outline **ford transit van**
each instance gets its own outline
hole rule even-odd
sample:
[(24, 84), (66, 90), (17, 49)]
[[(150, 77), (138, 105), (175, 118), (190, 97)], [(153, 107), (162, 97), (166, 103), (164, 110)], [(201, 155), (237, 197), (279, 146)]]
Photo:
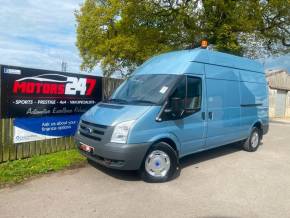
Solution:
[(257, 150), (264, 134), (268, 132), (268, 90), (262, 65), (255, 61), (227, 54), (201, 49), (194, 49), (167, 53), (151, 58), (142, 65), (125, 81), (121, 85), (107, 101), (99, 103), (84, 114), (81, 118), (78, 130), (75, 137), (79, 151), (89, 159), (109, 168), (124, 170), (139, 170), (143, 179), (149, 182), (163, 182), (171, 179), (179, 169), (179, 159), (187, 155), (235, 142), (240, 142), (246, 151), (253, 152)]

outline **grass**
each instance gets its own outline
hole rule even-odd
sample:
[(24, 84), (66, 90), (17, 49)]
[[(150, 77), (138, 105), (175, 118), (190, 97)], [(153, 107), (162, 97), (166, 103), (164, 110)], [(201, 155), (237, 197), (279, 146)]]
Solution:
[(53, 172), (72, 167), (81, 166), (86, 163), (86, 159), (79, 154), (77, 150), (70, 150), (66, 151), (62, 151), (55, 153), (40, 156), (36, 156), (31, 158), (20, 160), (12, 161), (0, 164), (0, 188), (5, 186), (14, 184), (19, 183), (33, 176), (44, 174), (49, 172)]

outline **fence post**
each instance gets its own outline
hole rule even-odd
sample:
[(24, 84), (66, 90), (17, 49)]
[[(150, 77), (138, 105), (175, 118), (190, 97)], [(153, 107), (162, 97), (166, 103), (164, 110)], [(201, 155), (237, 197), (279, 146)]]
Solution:
[(9, 156), (9, 160), (15, 160), (17, 157), (17, 151), (16, 146), (13, 142), (13, 120), (11, 117), (9, 120), (9, 154), (10, 152)]
[(2, 132), (3, 128), (2, 127), (2, 121), (1, 119), (0, 126), (0, 138), (1, 136), (0, 141), (0, 164), (3, 160), (3, 140), (2, 140), (4, 136)]

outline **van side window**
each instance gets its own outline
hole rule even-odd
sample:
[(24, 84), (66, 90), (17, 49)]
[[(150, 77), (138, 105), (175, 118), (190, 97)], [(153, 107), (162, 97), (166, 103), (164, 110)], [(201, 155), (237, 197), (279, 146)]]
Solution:
[(199, 109), (201, 108), (202, 92), (202, 86), (201, 79), (196, 77), (187, 77), (187, 96), (185, 102), (185, 108), (188, 109), (195, 109), (193, 110)]
[(171, 97), (176, 97), (181, 99), (185, 99), (186, 95), (186, 79), (184, 76), (181, 81), (178, 84), (174, 92)]
[(191, 110), (196, 110), (201, 108), (202, 94), (202, 82), (200, 78), (194, 77), (184, 77), (179, 83), (171, 97), (177, 97), (183, 100), (185, 104), (185, 108)]

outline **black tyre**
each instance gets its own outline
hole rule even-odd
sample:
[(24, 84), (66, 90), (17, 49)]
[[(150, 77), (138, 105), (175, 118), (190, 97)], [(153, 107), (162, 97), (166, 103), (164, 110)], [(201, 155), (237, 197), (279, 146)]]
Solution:
[(255, 126), (252, 130), (252, 131), (249, 137), (243, 144), (243, 149), (249, 152), (253, 152), (257, 150), (260, 144), (261, 140), (261, 131), (257, 128)]
[(177, 153), (176, 152), (171, 146), (164, 142), (160, 142), (155, 144), (149, 150), (146, 155), (143, 162), (140, 170), (141, 178), (146, 182), (155, 183), (159, 183), (168, 181), (172, 179), (177, 173), (180, 169)]

